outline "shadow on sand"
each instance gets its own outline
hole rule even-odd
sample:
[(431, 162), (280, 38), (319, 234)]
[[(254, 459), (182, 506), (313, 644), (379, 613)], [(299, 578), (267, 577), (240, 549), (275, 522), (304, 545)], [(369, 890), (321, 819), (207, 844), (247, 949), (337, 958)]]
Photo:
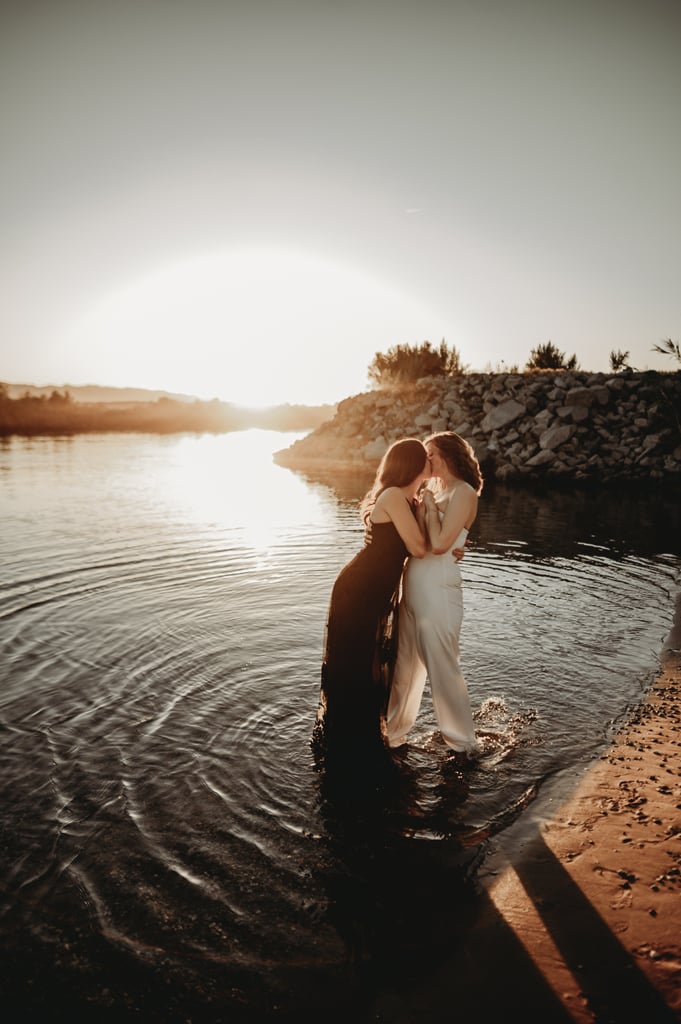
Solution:
[[(343, 939), (347, 953), (346, 963), (325, 974), (289, 978), (288, 991), (294, 1003), (285, 1019), (429, 1024), (469, 1014), (473, 1020), (495, 1022), (516, 1018), (557, 1023), (574, 1019), (572, 1006), (553, 987), (510, 924), (476, 880), (476, 870), (485, 856), (485, 842), (473, 844), (455, 835), (430, 841), (404, 834), (415, 792), (404, 778), (400, 794), (376, 791), (360, 800), (327, 779), (322, 783), (331, 866), (323, 880), (328, 900), (328, 920)], [(633, 1020), (665, 1024), (678, 1020), (538, 834), (526, 844), (521, 863), (514, 865), (517, 876), (580, 990), (580, 1005), (573, 1011), (600, 1024), (621, 1024)], [(452, 770), (442, 789), (443, 803), (464, 802), (467, 793), (466, 772)]]
[[(147, 956), (106, 941), (96, 928), (88, 929), (62, 915), (58, 923), (45, 920), (39, 942), (17, 932), (3, 936), (2, 1001), (9, 1020), (38, 1017), (52, 1022), (71, 1021), (170, 1024), (264, 1024), (271, 1022), (351, 1024), (437, 1024), (467, 1016), (471, 1021), (496, 1023), (513, 1019), (560, 1024), (574, 1019), (568, 1002), (555, 991), (519, 937), (475, 878), (486, 844), (468, 845), (455, 837), (420, 840), (395, 830), (396, 806), (381, 793), (351, 806), (334, 792), (326, 802), (328, 855), (320, 883), (327, 899), (322, 922), (339, 936), (347, 955), (329, 962), (248, 965), (196, 956), (180, 962), (150, 949)], [(609, 1024), (644, 1021), (648, 1024), (671, 1024), (677, 1019), (542, 840), (537, 834), (513, 868), (580, 990), (580, 1019)], [(465, 776), (448, 780), (448, 800), (465, 798)]]

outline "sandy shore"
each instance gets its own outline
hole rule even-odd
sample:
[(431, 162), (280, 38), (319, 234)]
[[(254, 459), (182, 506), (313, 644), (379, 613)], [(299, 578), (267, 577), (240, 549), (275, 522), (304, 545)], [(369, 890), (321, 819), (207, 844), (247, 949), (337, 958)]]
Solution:
[(453, 917), (449, 954), (421, 983), (402, 992), (400, 1000), (374, 1019), (409, 1024), (455, 1019), (459, 1015), (489, 1024), (514, 1019), (552, 1024), (670, 1024), (681, 1019), (681, 652), (668, 650), (651, 692), (601, 758), (555, 788), (553, 797), (536, 800), (513, 826), (495, 838), (478, 882), (482, 889), (473, 914), (462, 928)]
[[(599, 761), (589, 767), (560, 806), (535, 814), (530, 829), (527, 821), (498, 838), (482, 879), (489, 900), (475, 945), (488, 953), (501, 974), (496, 980), (507, 986), (509, 1005), (532, 1010), (535, 998), (541, 1000), (543, 1020), (571, 1020), (584, 1024), (637, 1021), (654, 1022), (681, 1020), (681, 665), (681, 652), (667, 649), (651, 693)], [(508, 945), (509, 930), (520, 944), (526, 958), (520, 970), (507, 970), (499, 953), (502, 938)], [(531, 989), (516, 991), (524, 976)]]

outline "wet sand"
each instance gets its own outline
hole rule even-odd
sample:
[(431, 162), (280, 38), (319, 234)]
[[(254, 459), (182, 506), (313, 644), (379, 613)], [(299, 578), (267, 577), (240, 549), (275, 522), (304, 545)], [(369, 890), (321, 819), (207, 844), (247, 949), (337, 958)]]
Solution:
[(681, 1017), (681, 656), (668, 654), (649, 700), (637, 710), (611, 748), (588, 771), (570, 798), (549, 821), (538, 823), (537, 836), (525, 844), (506, 867), (503, 840), (496, 855), (499, 871), (486, 885), (496, 907), (521, 940), (575, 1021), (630, 1020), (637, 1006), (643, 1020), (665, 1019), (663, 1007)]
[(466, 937), (458, 936), (449, 957), (425, 983), (409, 992), (399, 1008), (381, 1018), (396, 1021), (436, 1021), (448, 1011), (472, 1013), (477, 1020), (523, 1019), (584, 1024), (626, 1024), (632, 1020), (655, 1024), (681, 1019), (681, 652), (666, 650), (653, 688), (603, 755), (562, 788), (563, 800), (537, 800), (514, 826), (494, 839), (480, 876), (481, 900)]

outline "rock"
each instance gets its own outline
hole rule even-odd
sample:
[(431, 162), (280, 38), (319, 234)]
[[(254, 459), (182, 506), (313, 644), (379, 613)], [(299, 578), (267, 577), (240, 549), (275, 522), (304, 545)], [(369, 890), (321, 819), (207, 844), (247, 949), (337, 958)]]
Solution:
[(589, 408), (584, 405), (571, 405), (559, 407), (556, 411), (557, 416), (563, 420), (570, 418), (574, 423), (581, 422), (589, 417)]
[(500, 429), (512, 422), (525, 413), (525, 406), (514, 399), (509, 400), (491, 409), (482, 421), (481, 426), (483, 430), (487, 433)]
[(503, 465), (495, 472), (496, 479), (502, 482), (508, 482), (518, 477), (519, 473), (518, 469), (511, 462)]
[(367, 443), (362, 451), (363, 457), (369, 461), (380, 461), (388, 446), (388, 441), (380, 434), (377, 438)]
[(578, 388), (580, 387), (568, 390), (566, 398), (568, 403), (572, 405), (581, 405), (589, 407), (592, 405), (595, 397), (592, 389), (588, 388)]
[(466, 413), (460, 404), (447, 398), (443, 403), (443, 409), (447, 414), (450, 421), (455, 423), (464, 421), (466, 417)]
[(536, 467), (544, 465), (550, 462), (553, 462), (556, 457), (553, 451), (549, 449), (545, 449), (540, 451), (531, 458), (526, 461), (525, 465), (531, 467)]
[(560, 446), (571, 437), (575, 429), (574, 425), (563, 425), (550, 428), (540, 435), (539, 442), (540, 447), (544, 450), (552, 450)]
[(402, 436), (425, 437), (440, 430), (453, 429), (473, 443), (486, 477), (529, 484), (533, 479), (571, 479), (603, 484), (617, 480), (678, 482), (681, 477), (681, 430), (677, 416), (681, 405), (681, 372), (633, 371), (609, 375), (575, 372), (554, 372), (466, 374), (454, 378), (428, 379), (392, 392), (377, 390), (353, 396), (338, 404), (335, 416), (276, 456), (277, 463), (303, 469), (306, 464), (374, 468), (390, 442)]
[(605, 385), (598, 385), (591, 388), (595, 400), (601, 405), (607, 405), (611, 397), (609, 388)]

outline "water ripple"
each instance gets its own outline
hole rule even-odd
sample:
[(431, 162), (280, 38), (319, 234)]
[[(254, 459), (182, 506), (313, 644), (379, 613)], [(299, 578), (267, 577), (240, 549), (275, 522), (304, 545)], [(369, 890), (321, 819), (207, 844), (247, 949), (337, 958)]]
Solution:
[[(324, 488), (276, 469), (276, 489), (286, 477), (301, 504), (297, 519), (259, 527), (257, 544), (248, 521), (230, 522), (205, 514), (175, 485), (150, 497), (130, 459), (130, 480), (118, 468), (119, 501), (88, 520), (91, 507), (73, 474), (57, 502), (46, 493), (44, 517), (5, 516), (0, 594), (0, 648), (6, 672), (0, 697), (0, 786), (6, 835), (1, 912), (9, 932), (23, 929), (41, 943), (45, 918), (72, 943), (83, 914), (103, 940), (139, 959), (167, 958), (179, 965), (217, 963), (259, 970), (275, 964), (324, 964), (342, 961), (346, 929), (352, 932), (352, 892), (345, 904), (336, 895), (370, 873), (377, 848), (398, 867), (418, 856), (418, 872), (458, 863), (518, 816), (555, 774), (600, 750), (613, 726), (645, 692), (671, 621), (681, 573), (681, 558), (660, 526), (659, 552), (620, 539), (602, 509), (603, 530), (586, 538), (572, 527), (583, 510), (563, 494), (560, 517), (534, 515), (530, 532), (511, 496), (501, 495), (496, 519), (492, 495), (462, 565), (465, 601), (461, 657), (484, 749), (478, 761), (465, 771), (453, 764), (435, 729), (429, 693), (401, 764), (405, 790), (395, 805), (367, 817), (340, 815), (313, 764), (310, 734), (318, 697), (321, 650), (328, 599), (334, 577), (362, 540), (355, 510)], [(173, 468), (161, 461), (175, 450), (168, 445), (153, 449), (163, 481)], [(57, 494), (62, 479), (42, 467)], [(76, 442), (68, 473), (78, 474)]]

